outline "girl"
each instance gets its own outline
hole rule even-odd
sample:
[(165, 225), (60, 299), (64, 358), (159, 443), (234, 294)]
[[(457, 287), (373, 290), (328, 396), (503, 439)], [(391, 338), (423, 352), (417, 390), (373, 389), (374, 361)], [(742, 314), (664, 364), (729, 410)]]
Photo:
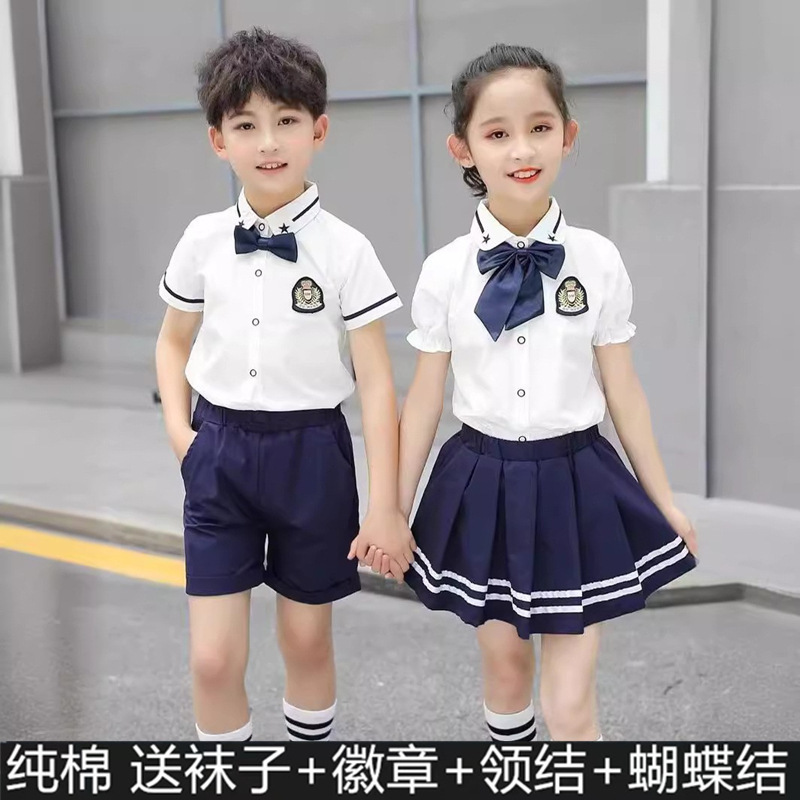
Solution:
[[(631, 284), (616, 246), (594, 231), (569, 226), (550, 190), (575, 140), (579, 125), (569, 115), (561, 70), (533, 48), (498, 45), (470, 63), (453, 83), (454, 130), (447, 148), (462, 167), (465, 182), (480, 200), (469, 232), (426, 258), (412, 302), (413, 331), (408, 341), (421, 352), (400, 422), (399, 502), (407, 519), (441, 414), (448, 365), (454, 372), (453, 411), (464, 427), (442, 447), (414, 519), (415, 557), (405, 579), (428, 608), (449, 610), (476, 628), (483, 666), (485, 717), (493, 740), (530, 742), (537, 734), (531, 694), (535, 660), (530, 635), (542, 633), (541, 708), (552, 739), (589, 740), (602, 738), (596, 714), (595, 669), (601, 622), (643, 608), (647, 595), (695, 567), (696, 540), (692, 525), (674, 503), (652, 430), (647, 401), (634, 369), (628, 342), (634, 333)], [(598, 428), (607, 407), (637, 477), (633, 477)], [(604, 390), (594, 376), (594, 355)], [(384, 554), (373, 549), (366, 563)]]

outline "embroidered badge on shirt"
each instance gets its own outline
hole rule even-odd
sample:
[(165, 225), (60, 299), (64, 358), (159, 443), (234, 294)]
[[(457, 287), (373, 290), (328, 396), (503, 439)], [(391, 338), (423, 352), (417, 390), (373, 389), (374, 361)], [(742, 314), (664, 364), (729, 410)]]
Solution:
[(571, 276), (564, 279), (558, 289), (556, 294), (557, 306), (557, 313), (569, 316), (575, 316), (584, 313), (588, 310), (587, 298), (585, 289), (577, 278)]
[(324, 309), (324, 297), (321, 289), (310, 277), (303, 277), (294, 286), (292, 295), (293, 299), (292, 306), (293, 310), (302, 313), (314, 313)]

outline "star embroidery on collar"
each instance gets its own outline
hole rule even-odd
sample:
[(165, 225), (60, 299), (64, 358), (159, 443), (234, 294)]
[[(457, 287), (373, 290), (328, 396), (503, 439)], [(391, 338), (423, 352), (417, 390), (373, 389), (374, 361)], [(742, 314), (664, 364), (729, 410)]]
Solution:
[(548, 237), (550, 241), (555, 242), (556, 240), (556, 236), (553, 234), (549, 234)]
[(488, 243), (490, 239), (490, 235), (488, 234), (487, 234), (483, 236), (483, 241), (484, 243)]
[(286, 233), (290, 230), (289, 229), (288, 225), (284, 224), (280, 227), (281, 234), (282, 233)]

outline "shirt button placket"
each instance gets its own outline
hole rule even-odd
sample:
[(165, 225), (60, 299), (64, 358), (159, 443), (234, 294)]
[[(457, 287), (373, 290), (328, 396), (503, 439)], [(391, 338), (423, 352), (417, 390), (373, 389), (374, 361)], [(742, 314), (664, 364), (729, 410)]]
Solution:
[[(255, 290), (251, 293), (253, 298), (251, 306), (250, 323), (251, 328), (249, 350), (252, 377), (256, 377), (261, 367), (261, 340), (260, 323), (263, 316), (263, 307), (265, 287), (263, 283), (259, 282)], [(254, 381), (251, 396), (254, 400), (258, 398), (258, 390), (259, 382)], [(263, 267), (258, 267), (254, 273), (256, 278), (261, 278), (263, 274)], [(267, 253), (261, 253), (263, 259), (266, 259)]]
[[(530, 387), (530, 373), (531, 369), (530, 358), (530, 349), (527, 345), (528, 339), (528, 333), (518, 332), (512, 347), (516, 356), (514, 360), (516, 367), (515, 373), (517, 377), (515, 414), (514, 418), (518, 430), (527, 430), (529, 423), (529, 404), (526, 387)], [(518, 435), (519, 441), (526, 441), (525, 435)]]

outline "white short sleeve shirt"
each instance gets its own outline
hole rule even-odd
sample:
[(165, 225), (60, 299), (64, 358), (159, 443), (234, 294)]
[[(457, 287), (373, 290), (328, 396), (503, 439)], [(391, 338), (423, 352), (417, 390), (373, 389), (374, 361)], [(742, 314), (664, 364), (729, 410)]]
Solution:
[[(280, 411), (335, 407), (353, 393), (355, 384), (345, 333), (379, 319), (403, 305), (366, 236), (321, 208), (316, 184), (309, 184), (302, 195), (264, 219), (258, 217), (241, 192), (236, 206), (193, 219), (178, 242), (159, 285), (159, 294), (166, 303), (182, 311), (203, 312), (203, 320), (185, 370), (190, 385), (211, 403), (233, 409)], [(260, 236), (268, 237), (282, 233), (295, 233), (298, 252), (297, 262), (288, 261), (269, 251), (235, 253), (234, 227), (254, 228)]]
[[(484, 200), (479, 204), (470, 232), (431, 254), (424, 262), (413, 298), (411, 312), (414, 327), (407, 340), (421, 352), (450, 352), (454, 377), (453, 414), (464, 423), (494, 437), (521, 441), (548, 438), (588, 428), (602, 421), (606, 408), (605, 397), (595, 374), (593, 346), (627, 342), (636, 332), (631, 320), (632, 286), (619, 253), (613, 242), (590, 230), (569, 226), (554, 198), (546, 215), (525, 238), (513, 235), (491, 214)], [(555, 280), (543, 274), (544, 313), (502, 334), (495, 342), (474, 311), (490, 273), (480, 274), (477, 261), (478, 249), (488, 250), (506, 241), (515, 246), (527, 246), (535, 240), (565, 245), (565, 260)]]

